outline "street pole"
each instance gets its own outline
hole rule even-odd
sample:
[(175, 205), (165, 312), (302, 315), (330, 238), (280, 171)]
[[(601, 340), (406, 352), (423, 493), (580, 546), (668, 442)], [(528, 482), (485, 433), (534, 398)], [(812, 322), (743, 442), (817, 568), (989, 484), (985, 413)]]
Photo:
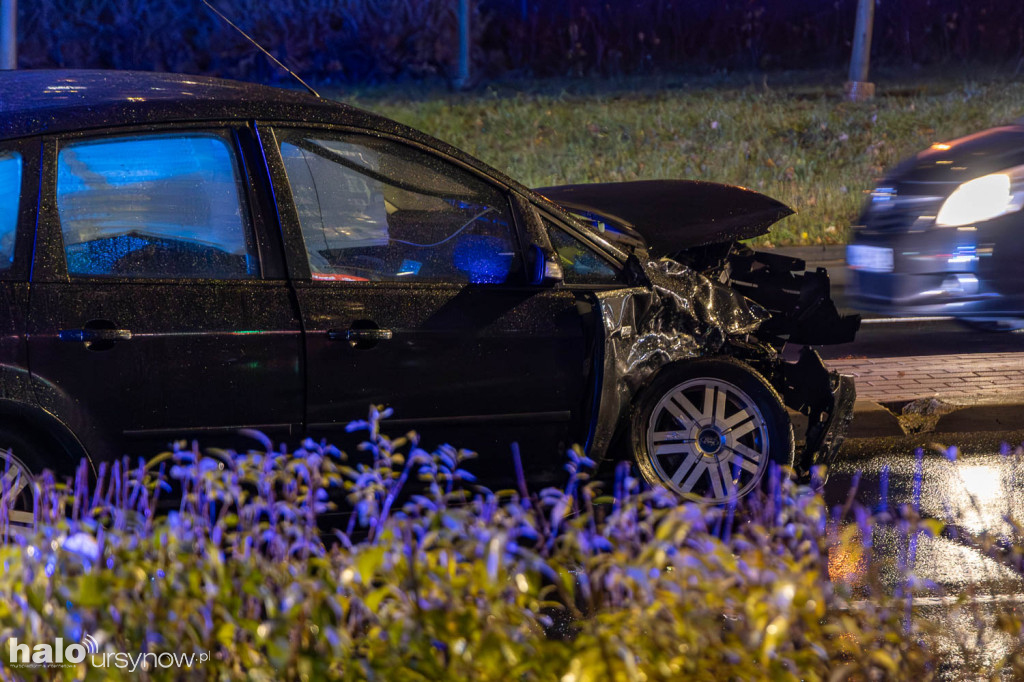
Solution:
[(875, 0), (858, 0), (854, 39), (849, 70), (849, 78), (845, 86), (845, 91), (848, 98), (855, 101), (861, 101), (873, 98), (875, 90), (875, 84), (868, 81)]
[(12, 70), (17, 68), (17, 33), (16, 29), (17, 7), (16, 0), (0, 0), (0, 70)]
[(470, 76), (470, 0), (456, 0), (458, 4), (458, 29), (459, 47), (457, 68), (454, 80), (455, 88), (461, 90), (468, 87)]

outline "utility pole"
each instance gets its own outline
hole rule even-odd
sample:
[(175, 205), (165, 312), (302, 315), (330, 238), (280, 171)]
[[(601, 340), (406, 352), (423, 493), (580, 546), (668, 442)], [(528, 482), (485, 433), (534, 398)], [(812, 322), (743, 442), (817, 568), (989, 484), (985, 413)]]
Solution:
[(17, 8), (16, 0), (0, 0), (0, 70), (12, 70), (17, 68), (17, 32), (16, 28)]
[(875, 91), (875, 84), (869, 81), (869, 69), (872, 35), (875, 0), (858, 0), (855, 30), (848, 80), (845, 86), (845, 91), (848, 98), (855, 101), (863, 101), (873, 98)]
[(470, 0), (455, 0), (458, 4), (458, 29), (459, 47), (457, 68), (454, 80), (455, 89), (461, 90), (468, 87), (470, 78)]

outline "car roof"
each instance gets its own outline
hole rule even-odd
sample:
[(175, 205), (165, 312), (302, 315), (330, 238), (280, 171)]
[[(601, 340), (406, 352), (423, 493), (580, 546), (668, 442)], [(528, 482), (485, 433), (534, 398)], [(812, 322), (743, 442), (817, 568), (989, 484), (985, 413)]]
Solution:
[[(0, 71), (0, 141), (45, 134), (54, 134), (122, 126), (151, 125), (191, 121), (258, 120), (350, 126), (399, 136), (447, 154), (525, 195), (549, 204), (548, 200), (501, 172), (454, 147), (420, 131), (375, 114), (303, 91), (209, 77), (160, 72), (97, 70), (40, 70)], [(567, 217), (564, 208), (550, 205)]]
[(0, 140), (45, 133), (57, 133), (120, 125), (140, 125), (184, 121), (219, 120), (243, 120), (257, 118), (345, 124), (384, 130), (399, 127), (396, 123), (349, 106), (314, 96), (305, 92), (214, 78), (171, 73), (91, 70), (19, 70), (0, 72)]

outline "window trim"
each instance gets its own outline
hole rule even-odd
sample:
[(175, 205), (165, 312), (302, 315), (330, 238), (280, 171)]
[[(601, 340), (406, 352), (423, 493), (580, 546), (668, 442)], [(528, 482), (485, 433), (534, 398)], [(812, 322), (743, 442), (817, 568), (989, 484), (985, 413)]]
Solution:
[[(268, 269), (266, 260), (273, 257), (274, 245), (268, 234), (268, 226), (254, 191), (254, 179), (250, 174), (253, 165), (247, 157), (242, 138), (248, 122), (235, 120), (171, 123), (154, 126), (130, 126), (73, 132), (42, 138), (42, 168), (39, 193), (39, 215), (32, 281), (146, 285), (157, 284), (193, 285), (209, 283), (241, 285), (275, 281), (267, 276)], [(140, 277), (99, 275), (70, 275), (67, 265), (64, 240), (57, 203), (58, 156), (62, 148), (70, 143), (130, 137), (157, 136), (183, 133), (203, 133), (210, 134), (224, 141), (233, 156), (237, 173), (239, 201), (250, 230), (258, 270), (256, 274), (238, 278)]]
[[(549, 212), (535, 205), (532, 207), (536, 212), (542, 228), (546, 232), (548, 231), (543, 225), (545, 220), (551, 222), (556, 228), (561, 229), (573, 238), (582, 243), (611, 266), (622, 280), (618, 282), (588, 283), (563, 281), (563, 286), (573, 288), (581, 288), (607, 290), (621, 289), (627, 287), (623, 263), (605, 250), (600, 242), (579, 230), (569, 225), (563, 220)], [(545, 233), (546, 238), (550, 239)]]
[[(511, 189), (503, 183), (455, 157), (411, 139), (374, 130), (344, 125), (320, 125), (291, 121), (267, 121), (257, 120), (256, 127), (271, 180), (280, 225), (284, 240), (288, 272), (292, 281), (303, 286), (326, 287), (374, 287), (385, 286), (406, 287), (410, 286), (446, 289), (471, 287), (484, 289), (497, 288), (507, 290), (528, 288), (525, 271), (525, 252), (521, 220)], [(512, 280), (499, 284), (382, 280), (365, 282), (316, 280), (312, 278), (298, 213), (280, 147), (286, 136), (280, 135), (281, 131), (309, 133), (318, 133), (336, 138), (347, 136), (358, 136), (383, 140), (406, 147), (453, 165), (499, 191), (506, 201), (513, 245), (517, 250), (517, 256), (522, 267)]]

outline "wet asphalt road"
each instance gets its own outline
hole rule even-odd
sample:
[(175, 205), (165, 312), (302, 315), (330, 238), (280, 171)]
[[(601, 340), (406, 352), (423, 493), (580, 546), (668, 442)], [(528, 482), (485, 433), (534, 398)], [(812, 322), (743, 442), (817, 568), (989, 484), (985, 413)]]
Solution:
[[(845, 450), (826, 484), (825, 499), (833, 509), (845, 504), (856, 482), (855, 502), (874, 514), (888, 511), (898, 517), (903, 506), (914, 509), (922, 518), (937, 519), (948, 525), (947, 535), (936, 538), (919, 538), (914, 573), (920, 578), (934, 583), (942, 593), (956, 594), (971, 585), (1013, 594), (1024, 591), (1024, 574), (974, 547), (985, 533), (1004, 539), (1014, 535), (1006, 517), (1024, 519), (1024, 449), (1024, 431), (978, 435), (944, 434), (941, 439), (926, 436), (904, 439), (860, 440)], [(882, 577), (890, 586), (900, 580), (895, 570), (906, 551), (908, 538), (900, 536), (893, 521), (874, 542), (874, 556), (883, 568)]]
[(844, 266), (831, 262), (821, 264), (827, 266), (832, 280), (832, 297), (842, 314), (860, 313), (863, 319), (856, 340), (852, 343), (819, 348), (823, 358), (836, 358), (849, 356), (886, 357), (913, 355), (935, 355), (970, 352), (994, 353), (1024, 351), (1024, 331), (1005, 333), (987, 333), (974, 330), (951, 318), (934, 317), (928, 318), (896, 318), (857, 311), (848, 302), (846, 288), (847, 273)]
[[(942, 680), (980, 679), (976, 668), (965, 661), (964, 651), (971, 651), (973, 664), (999, 670), (1001, 660), (1012, 650), (1012, 640), (997, 630), (999, 615), (1024, 609), (1024, 571), (1020, 559), (1007, 552), (985, 548), (986, 538), (1024, 548), (1024, 540), (1006, 520), (1010, 518), (1024, 519), (1024, 447), (1024, 431), (980, 435), (944, 434), (941, 441), (926, 436), (904, 439), (861, 440), (844, 449), (843, 458), (834, 468), (824, 491), (831, 512), (838, 515), (851, 498), (875, 521), (869, 524), (859, 523), (853, 510), (838, 525), (853, 532), (853, 542), (861, 542), (884, 590), (895, 595), (906, 589), (908, 575), (912, 575), (920, 587), (911, 602), (915, 615), (938, 627)], [(833, 546), (828, 557), (830, 578), (853, 586), (855, 593), (869, 584), (868, 564), (844, 549)], [(937, 537), (925, 532), (911, 532), (904, 520), (907, 513), (944, 522), (945, 528)], [(954, 454), (948, 450), (952, 443), (958, 444)]]
[[(1024, 547), (1024, 537), (1015, 534), (1007, 518), (1024, 519), (1024, 414), (1020, 417), (1021, 431), (986, 433), (952, 433), (847, 441), (825, 489), (826, 500), (834, 511), (846, 503), (856, 483), (855, 502), (880, 519), (867, 538), (872, 560), (888, 590), (899, 591), (905, 584), (901, 568), (906, 567), (922, 584), (931, 586), (927, 598), (913, 600), (917, 613), (934, 621), (949, 636), (943, 648), (952, 666), (945, 676), (949, 679), (973, 679), (961, 669), (961, 648), (966, 641), (990, 665), (1007, 653), (1009, 642), (992, 628), (1000, 611), (1024, 608), (1024, 569), (1005, 552), (983, 549), (986, 538)], [(1024, 333), (986, 333), (972, 330), (951, 319), (897, 320), (867, 317), (854, 343), (819, 349), (825, 358), (875, 358), (975, 353), (1024, 353)], [(855, 585), (864, 581), (864, 564), (852, 563), (844, 551), (830, 554), (830, 575)], [(936, 538), (924, 533), (909, 533), (899, 519), (902, 509), (944, 522), (946, 530)], [(955, 606), (958, 595), (970, 593), (977, 610)], [(845, 308), (841, 276), (835, 293), (841, 308)], [(886, 522), (878, 516), (888, 512), (894, 517)], [(1019, 402), (1023, 396), (1006, 396)], [(854, 534), (864, 542), (862, 531)]]
[(940, 318), (908, 319), (875, 317), (864, 319), (855, 341), (851, 343), (820, 347), (819, 351), (824, 359), (854, 356), (875, 357), (890, 357), (955, 354), (960, 353), (991, 353), (1024, 352), (1024, 331), (999, 333), (981, 332), (973, 330), (954, 320)]

